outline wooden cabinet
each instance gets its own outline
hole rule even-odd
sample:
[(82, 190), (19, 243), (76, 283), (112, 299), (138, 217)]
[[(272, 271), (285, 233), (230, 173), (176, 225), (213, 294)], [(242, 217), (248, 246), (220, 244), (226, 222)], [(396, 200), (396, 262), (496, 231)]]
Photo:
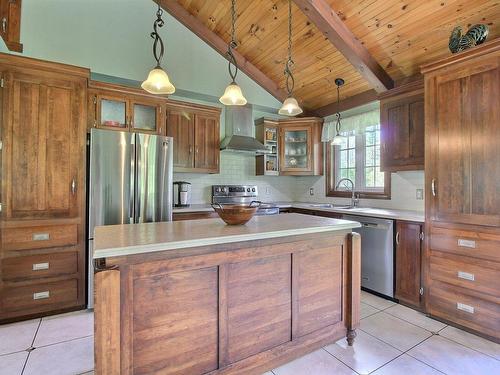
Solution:
[(420, 308), (421, 304), (421, 269), (423, 230), (423, 225), (419, 223), (400, 221), (396, 221), (396, 241), (395, 264), (396, 281), (395, 284), (395, 297), (405, 304)]
[(500, 135), (500, 38), (422, 68), (425, 77), (426, 135), (426, 231), (429, 235), (426, 242), (425, 259), (426, 309), (431, 315), (468, 328), (495, 339), (500, 340), (500, 322), (498, 318), (500, 297), (488, 287), (500, 277), (500, 259), (498, 255), (498, 245), (500, 241), (500, 154), (498, 146)]
[(424, 169), (424, 102), (423, 83), (419, 81), (389, 91), (380, 96), (381, 102), (381, 170), (387, 172), (392, 172), (408, 170), (419, 170)]
[(111, 130), (128, 131), (155, 134), (164, 134), (165, 130), (164, 124), (165, 120), (164, 114), (165, 110), (166, 98), (150, 95), (139, 89), (117, 85), (93, 81), (90, 85), (89, 96), (89, 126)]
[(59, 64), (9, 55), (0, 54), (0, 69), (3, 81), (1, 92), (1, 128), (2, 148), (1, 152), (2, 174), (1, 204), (2, 208), (0, 266), (0, 321), (84, 307), (85, 298), (85, 151), (87, 111), (86, 106), (88, 70)]
[(280, 175), (323, 175), (323, 145), (321, 142), (321, 135), (323, 120), (318, 118), (296, 118), (278, 121), (279, 127), (279, 143)]
[(220, 145), (220, 109), (218, 108), (174, 101), (169, 100), (167, 107), (166, 135), (174, 138), (174, 172), (180, 172), (211, 173), (219, 173)]
[(260, 155), (256, 155), (256, 175), (264, 175), (279, 176), (279, 141), (278, 121), (262, 118), (255, 120), (256, 129), (255, 127), (255, 136), (257, 140), (266, 146), (269, 152), (268, 154)]
[(22, 0), (0, 0), (0, 34), (6, 45), (9, 50), (21, 53), (23, 50), (23, 46), (20, 42), (21, 14), (21, 10)]

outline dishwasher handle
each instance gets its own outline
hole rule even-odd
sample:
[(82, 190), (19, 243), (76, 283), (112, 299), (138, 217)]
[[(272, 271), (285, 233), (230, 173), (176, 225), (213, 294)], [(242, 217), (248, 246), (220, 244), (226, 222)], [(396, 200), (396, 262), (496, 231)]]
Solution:
[(380, 225), (375, 223), (371, 223), (361, 222), (363, 223), (359, 223), (363, 226), (361, 227), (370, 228), (378, 228), (379, 226)]

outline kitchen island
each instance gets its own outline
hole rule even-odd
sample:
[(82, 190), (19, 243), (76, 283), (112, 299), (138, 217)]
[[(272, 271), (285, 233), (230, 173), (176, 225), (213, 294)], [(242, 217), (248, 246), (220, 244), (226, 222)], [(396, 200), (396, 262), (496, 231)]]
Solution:
[(344, 337), (352, 346), (359, 321), (360, 297), (360, 236), (350, 231), (360, 225), (355, 222), (297, 214), (255, 217), (244, 226), (227, 226), (219, 219), (213, 219), (97, 227), (95, 231), (94, 261), (96, 266), (95, 285), (95, 374), (259, 374)]

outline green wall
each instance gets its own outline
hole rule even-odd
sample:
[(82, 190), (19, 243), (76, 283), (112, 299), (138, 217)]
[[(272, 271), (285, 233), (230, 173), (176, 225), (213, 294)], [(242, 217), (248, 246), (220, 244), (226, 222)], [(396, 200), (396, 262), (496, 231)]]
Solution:
[[(151, 0), (22, 0), (22, 17), (21, 40), (24, 46), (24, 56), (66, 63), (90, 68), (95, 73), (124, 78), (136, 81), (144, 80), (149, 70), (154, 66), (151, 32), (157, 5)], [(181, 97), (187, 97), (193, 93), (206, 97), (204, 101), (211, 101), (221, 96), (229, 80), (226, 60), (167, 13), (164, 12), (165, 25), (160, 32), (166, 46), (163, 64)], [(249, 103), (270, 108), (279, 108), (280, 103), (257, 84), (240, 72), (237, 79)], [(0, 43), (1, 52), (7, 52), (4, 44)]]

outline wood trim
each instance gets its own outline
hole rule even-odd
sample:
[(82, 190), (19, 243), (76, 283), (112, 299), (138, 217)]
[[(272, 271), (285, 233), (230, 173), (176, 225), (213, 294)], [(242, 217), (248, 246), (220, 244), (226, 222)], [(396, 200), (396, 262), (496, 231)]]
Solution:
[(333, 114), (337, 112), (341, 112), (364, 105), (378, 100), (378, 93), (374, 90), (369, 90), (353, 96), (352, 96), (341, 101), (338, 105), (334, 102), (314, 110), (314, 112), (317, 116), (326, 117)]
[(347, 257), (348, 268), (347, 283), (347, 305), (346, 314), (347, 336), (348, 345), (352, 346), (356, 336), (355, 329), (359, 327), (360, 323), (360, 315), (361, 281), (361, 234), (352, 231), (347, 237), (347, 247), (345, 256)]
[[(336, 197), (351, 198), (351, 193), (349, 192), (335, 190), (335, 185), (331, 183), (335, 180), (335, 169), (331, 162), (331, 148), (329, 143), (326, 143), (326, 160), (325, 164), (326, 172), (326, 177), (325, 181), (326, 187), (326, 197)], [(378, 192), (356, 192), (360, 199), (391, 199), (391, 172), (384, 172), (384, 191), (380, 193)]]
[(55, 73), (59, 73), (82, 77), (88, 79), (90, 76), (90, 69), (67, 64), (54, 62), (38, 59), (4, 53), (0, 53), (0, 64), (7, 65), (9, 70), (13, 70), (16, 68), (22, 68), (24, 72), (27, 69), (33, 69), (39, 72), (40, 71)]
[(421, 70), (422, 74), (427, 74), (435, 70), (444, 68), (453, 65), (467, 61), (474, 58), (483, 56), (494, 52), (500, 50), (500, 37), (493, 40), (487, 42), (479, 46), (474, 47), (459, 53), (454, 54), (442, 59), (433, 62), (429, 64), (422, 65)]
[(100, 323), (95, 325), (95, 341), (94, 345), (95, 359), (95, 374), (120, 375), (120, 320), (120, 271), (116, 270), (98, 272), (95, 275), (95, 283), (100, 286), (95, 291), (95, 305), (94, 310), (95, 320)]
[(424, 90), (424, 82), (422, 76), (422, 79), (405, 84), (394, 88), (378, 95), (378, 100), (385, 100), (392, 99), (401, 95), (409, 96), (415, 94), (423, 94)]
[(372, 56), (366, 48), (362, 45), (360, 40), (348, 29), (337, 14), (325, 0), (293, 0), (294, 2), (317, 28), (325, 35), (336, 49), (342, 53), (345, 57), (353, 66), (372, 86), (378, 93), (384, 92), (394, 87), (394, 83), (392, 79)]
[[(185, 26), (206, 43), (225, 58), (227, 58), (226, 54), (227, 50), (227, 42), (209, 29), (198, 19), (192, 15), (175, 0), (153, 0), (157, 3), (172, 16)], [(287, 96), (286, 91), (276, 82), (272, 80), (242, 55), (235, 49), (233, 53), (239, 69), (243, 72), (278, 100), (283, 101)]]

